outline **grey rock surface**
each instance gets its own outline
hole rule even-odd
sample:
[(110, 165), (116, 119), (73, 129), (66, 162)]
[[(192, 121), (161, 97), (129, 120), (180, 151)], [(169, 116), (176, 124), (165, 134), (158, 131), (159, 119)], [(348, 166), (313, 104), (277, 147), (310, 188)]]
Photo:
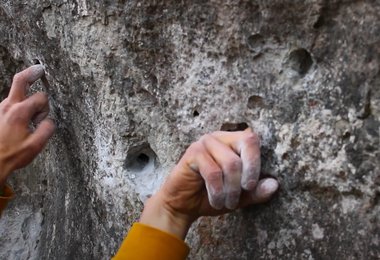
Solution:
[(116, 252), (129, 227), (139, 216), (144, 200), (157, 188), (188, 145), (205, 133), (221, 129), (234, 130), (247, 124), (260, 134), (262, 142), (263, 173), (278, 177), (281, 184), (281, 191), (270, 204), (242, 210), (222, 217), (201, 219), (194, 224), (186, 242), (192, 247), (189, 259), (380, 259), (380, 72), (380, 2), (347, 0), (197, 1), (174, 1), (2, 0), (0, 6), (0, 95), (6, 95), (14, 73), (36, 62), (45, 64), (50, 87), (35, 84), (34, 91), (43, 89), (49, 93), (52, 116), (57, 124), (57, 131), (47, 148), (30, 167), (15, 174), (11, 182), (17, 194), (0, 221), (0, 259), (107, 259)]

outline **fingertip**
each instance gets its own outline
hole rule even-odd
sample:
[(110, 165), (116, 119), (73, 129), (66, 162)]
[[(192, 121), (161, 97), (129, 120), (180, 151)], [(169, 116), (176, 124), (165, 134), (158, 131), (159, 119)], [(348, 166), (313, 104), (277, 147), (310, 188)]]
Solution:
[(49, 126), (52, 132), (54, 133), (56, 128), (56, 124), (55, 124), (54, 120), (53, 120), (49, 118), (46, 119), (47, 124), (49, 124)]
[(36, 64), (31, 66), (30, 65), (31, 70), (32, 70), (39, 73), (44, 73), (45, 69), (44, 65), (40, 64)]
[(276, 192), (279, 186), (279, 184), (277, 180), (273, 178), (267, 178), (266, 180), (265, 178), (262, 184), (262, 187), (264, 191), (262, 192), (267, 193), (272, 193)]
[(227, 201), (226, 202), (225, 207), (230, 210), (234, 210), (238, 207), (239, 203), (239, 197), (237, 198), (231, 199)]
[(36, 64), (29, 67), (30, 73), (28, 76), (28, 82), (32, 83), (39, 79), (40, 78), (45, 74), (45, 68), (44, 66), (40, 64)]
[(251, 127), (246, 128), (243, 132), (249, 133), (253, 132), (252, 131)]
[(53, 120), (49, 118), (46, 118), (40, 123), (38, 128), (45, 133), (46, 137), (49, 138), (54, 134), (56, 127), (56, 126)]
[(14, 76), (11, 88), (9, 95), (10, 99), (17, 101), (21, 101), (25, 99), (28, 88), (37, 80), (42, 77), (45, 73), (44, 66), (40, 64), (36, 64), (38, 65), (33, 65), (22, 71), (14, 75)]
[(259, 182), (256, 189), (254, 194), (257, 196), (264, 198), (268, 198), (278, 190), (279, 185), (278, 181), (272, 178), (267, 178), (260, 181)]
[(209, 196), (209, 202), (212, 208), (216, 209), (217, 210), (221, 210), (224, 206), (224, 201), (216, 199), (210, 198)]
[(208, 199), (211, 206), (212, 207), (217, 210), (219, 210), (223, 208), (224, 207), (225, 195), (223, 192), (216, 192), (211, 186), (206, 183), (206, 187), (208, 195)]

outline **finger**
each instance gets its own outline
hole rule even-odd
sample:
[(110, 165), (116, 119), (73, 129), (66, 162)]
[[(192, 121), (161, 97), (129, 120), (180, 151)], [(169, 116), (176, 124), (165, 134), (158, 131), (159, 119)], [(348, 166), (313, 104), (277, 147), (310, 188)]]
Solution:
[(238, 155), (228, 146), (219, 141), (211, 135), (205, 135), (201, 140), (210, 154), (221, 168), (223, 172), (224, 184), (224, 190), (226, 195), (225, 202), (225, 207), (229, 209), (235, 209), (238, 205), (239, 200), (241, 192), (241, 185), (240, 187), (241, 180), (242, 166), (242, 162)]
[(23, 108), (26, 110), (29, 121), (31, 118), (35, 124), (36, 124), (40, 123), (43, 119), (45, 119), (49, 112), (49, 105), (48, 98), (46, 94), (42, 92), (38, 92), (33, 95), (22, 102)]
[(200, 173), (205, 182), (206, 189), (208, 194), (208, 199), (211, 206), (216, 209), (221, 209), (224, 207), (225, 195), (223, 185), (223, 175), (222, 170), (214, 160), (203, 145), (197, 143), (192, 145), (192, 152), (195, 156), (193, 158), (188, 164), (191, 169), (195, 171)]
[(243, 189), (251, 191), (255, 189), (256, 186), (259, 179), (261, 167), (260, 147), (258, 139), (255, 135), (248, 135), (245, 139), (241, 141), (238, 145), (240, 149), (240, 154), (243, 164), (243, 171), (241, 181), (241, 185)]
[(27, 146), (31, 151), (32, 153), (37, 154), (41, 152), (54, 132), (55, 128), (55, 126), (54, 122), (50, 119), (44, 119), (38, 126), (34, 132), (29, 138), (27, 141)]
[(276, 179), (270, 178), (266, 178), (259, 181), (254, 191), (244, 192), (239, 207), (246, 207), (253, 204), (257, 204), (266, 202), (272, 197), (274, 193), (278, 190), (279, 184)]
[(241, 182), (241, 186), (246, 190), (254, 190), (258, 181), (260, 174), (261, 165), (260, 150), (260, 142), (259, 137), (249, 128), (245, 130), (237, 132), (226, 132), (218, 131), (213, 134), (217, 139), (226, 144), (230, 146), (236, 153), (240, 155), (243, 165), (242, 175)]
[(19, 102), (25, 99), (29, 87), (44, 74), (44, 68), (42, 65), (38, 64), (39, 65), (34, 65), (18, 73), (14, 76), (12, 84), (9, 95), (9, 99), (13, 102)]

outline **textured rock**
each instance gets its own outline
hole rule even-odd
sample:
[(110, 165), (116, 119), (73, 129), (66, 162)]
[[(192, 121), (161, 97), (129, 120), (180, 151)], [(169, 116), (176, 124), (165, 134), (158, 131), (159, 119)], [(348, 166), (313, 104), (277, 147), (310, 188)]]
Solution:
[(5, 96), (13, 74), (37, 61), (46, 65), (52, 114), (58, 125), (57, 132), (44, 153), (28, 168), (17, 173), (10, 181), (18, 194), (0, 221), (0, 259), (106, 259), (114, 254), (131, 224), (138, 218), (143, 200), (157, 188), (188, 144), (207, 132), (222, 129), (238, 129), (247, 124), (261, 134), (264, 165), (263, 172), (277, 177), (281, 183), (279, 195), (269, 204), (244, 210), (217, 218), (203, 218), (194, 225), (188, 237), (192, 259), (376, 259), (380, 257), (380, 150), (380, 1), (333, 0), (285, 1), (164, 1), (8, 0), (0, 2), (0, 94)]

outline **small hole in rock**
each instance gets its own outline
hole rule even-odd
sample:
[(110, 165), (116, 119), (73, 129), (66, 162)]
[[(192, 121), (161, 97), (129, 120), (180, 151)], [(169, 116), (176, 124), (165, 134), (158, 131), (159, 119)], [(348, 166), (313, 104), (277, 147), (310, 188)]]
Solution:
[(239, 123), (225, 123), (222, 125), (220, 130), (223, 131), (242, 131), (248, 128), (249, 127), (247, 123), (243, 122)]
[(350, 132), (345, 132), (342, 137), (343, 140), (346, 140), (350, 138), (351, 134)]
[(323, 16), (319, 16), (316, 22), (314, 23), (313, 28), (316, 29), (317, 29), (323, 26), (325, 22), (324, 20), (325, 20)]
[(263, 98), (257, 95), (252, 95), (254, 96), (250, 96), (248, 100), (247, 107), (250, 109), (259, 108), (263, 108), (265, 106)]
[(41, 64), (42, 64), (39, 59), (33, 59), (32, 61), (34, 65)]
[(282, 156), (282, 160), (288, 160), (289, 159), (289, 155), (286, 151)]
[(306, 74), (311, 67), (313, 63), (313, 61), (310, 54), (306, 49), (301, 48), (291, 51), (288, 58), (286, 62), (287, 67), (294, 71), (295, 71), (302, 76)]
[(198, 117), (199, 116), (199, 112), (196, 110), (194, 110), (193, 115), (193, 117)]
[(264, 46), (265, 41), (263, 36), (259, 34), (252, 34), (254, 35), (250, 35), (247, 39), (247, 43), (249, 47), (252, 51), (259, 52), (261, 51), (263, 44)]

